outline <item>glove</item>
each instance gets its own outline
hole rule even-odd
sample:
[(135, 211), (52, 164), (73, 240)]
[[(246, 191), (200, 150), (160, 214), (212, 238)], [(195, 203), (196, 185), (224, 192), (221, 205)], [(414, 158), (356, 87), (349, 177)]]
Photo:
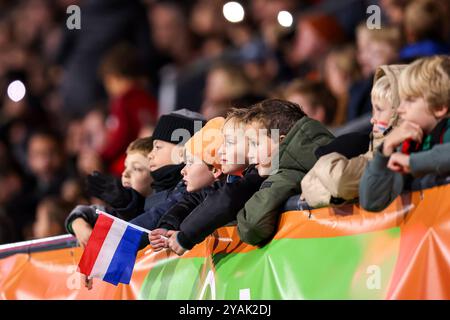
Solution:
[(87, 191), (90, 196), (96, 197), (104, 201), (108, 204), (114, 208), (125, 208), (132, 200), (132, 190), (127, 188), (123, 187), (120, 179), (107, 175), (102, 174), (98, 171), (94, 171), (93, 173), (87, 176)]

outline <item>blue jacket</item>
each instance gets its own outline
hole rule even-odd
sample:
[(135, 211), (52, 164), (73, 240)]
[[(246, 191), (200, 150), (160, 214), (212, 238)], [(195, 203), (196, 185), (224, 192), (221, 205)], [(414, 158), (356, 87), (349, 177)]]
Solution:
[[(159, 220), (168, 210), (182, 199), (188, 194), (186, 187), (183, 181), (180, 181), (175, 187), (175, 188), (158, 192), (151, 196), (146, 199), (144, 208), (144, 212), (129, 222), (131, 223), (149, 230), (152, 230), (156, 228)], [(147, 234), (144, 234), (142, 239), (140, 248), (146, 247), (149, 243)]]

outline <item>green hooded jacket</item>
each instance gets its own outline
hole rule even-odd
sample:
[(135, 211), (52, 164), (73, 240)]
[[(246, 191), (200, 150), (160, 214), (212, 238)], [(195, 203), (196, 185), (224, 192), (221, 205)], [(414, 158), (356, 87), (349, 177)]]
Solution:
[(238, 230), (241, 240), (247, 243), (254, 245), (262, 244), (268, 240), (275, 234), (279, 215), (279, 210), (289, 197), (301, 193), (300, 186), (301, 180), (317, 161), (315, 154), (315, 150), (319, 147), (329, 143), (335, 138), (321, 123), (305, 116), (294, 125), (280, 145), (279, 154), (279, 168), (277, 172), (266, 179), (263, 183), (260, 188), (246, 203), (243, 209), (240, 210), (237, 216)]

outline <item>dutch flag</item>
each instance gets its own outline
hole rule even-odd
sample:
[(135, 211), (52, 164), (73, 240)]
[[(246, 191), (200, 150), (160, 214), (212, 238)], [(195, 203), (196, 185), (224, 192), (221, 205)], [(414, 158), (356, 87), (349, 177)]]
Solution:
[(134, 266), (137, 252), (143, 233), (148, 233), (149, 231), (121, 220), (104, 212), (97, 210), (98, 218), (83, 254), (79, 264), (79, 270), (89, 278), (99, 278), (115, 285), (119, 283), (129, 284)]

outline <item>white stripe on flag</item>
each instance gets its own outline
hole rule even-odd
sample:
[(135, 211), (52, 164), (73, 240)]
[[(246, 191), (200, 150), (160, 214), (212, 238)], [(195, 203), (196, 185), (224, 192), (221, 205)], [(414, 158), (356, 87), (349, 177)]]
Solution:
[(90, 277), (94, 277), (103, 278), (107, 271), (118, 246), (127, 228), (127, 224), (119, 220), (115, 219), (104, 241), (101, 249), (97, 257), (97, 259), (92, 269)]

